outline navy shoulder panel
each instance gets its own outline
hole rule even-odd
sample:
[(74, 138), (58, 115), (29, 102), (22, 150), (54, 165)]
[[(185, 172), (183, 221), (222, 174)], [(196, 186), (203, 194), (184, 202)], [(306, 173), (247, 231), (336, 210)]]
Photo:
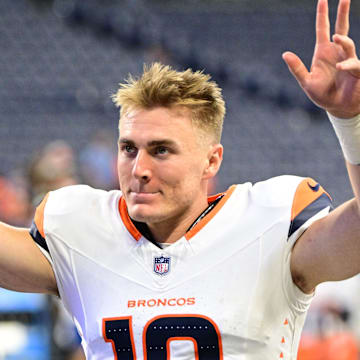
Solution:
[(29, 232), (32, 237), (36, 243), (40, 246), (50, 254), (45, 238), (42, 236), (37, 227), (34, 221), (33, 221)]

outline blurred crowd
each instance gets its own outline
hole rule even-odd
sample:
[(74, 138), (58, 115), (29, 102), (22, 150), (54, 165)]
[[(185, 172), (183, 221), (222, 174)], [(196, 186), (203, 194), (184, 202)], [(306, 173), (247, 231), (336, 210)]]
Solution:
[(28, 164), (7, 174), (0, 175), (0, 219), (13, 225), (20, 226), (28, 226), (32, 221), (34, 209), (47, 192), (66, 186), (80, 183), (107, 190), (117, 188), (116, 161), (116, 146), (113, 135), (105, 130), (99, 130), (80, 153), (76, 154), (71, 145), (64, 140), (57, 140), (49, 143), (32, 154)]
[[(69, 185), (81, 183), (107, 190), (117, 188), (116, 163), (116, 146), (113, 135), (105, 130), (98, 130), (86, 147), (77, 154), (69, 143), (64, 140), (57, 140), (49, 143), (31, 155), (29, 163), (18, 169), (14, 169), (11, 173), (0, 175), (0, 220), (16, 226), (29, 227), (32, 221), (35, 209), (47, 192)], [(72, 322), (60, 302), (52, 297), (48, 297), (41, 305), (45, 310), (51, 314), (49, 322), (42, 316), (41, 325), (48, 330), (49, 341), (42, 341), (42, 353), (45, 354), (45, 347), (49, 347), (48, 352), (51, 359), (82, 360), (84, 356), (80, 347), (80, 341)], [(19, 337), (18, 327), (9, 328), (9, 324), (15, 325), (20, 323), (23, 329), (28, 328), (28, 333), (34, 333), (33, 329), (42, 309), (35, 307), (30, 310), (28, 306), (14, 306), (19, 301), (30, 303), (30, 299), (24, 294), (19, 294), (17, 299), (15, 293), (5, 292), (0, 294), (4, 298), (8, 299), (6, 307), (1, 308), (0, 301), (0, 329), (14, 337)], [(40, 359), (32, 347), (26, 342), (35, 341), (34, 336), (24, 335), (25, 341), (18, 342), (10, 347), (4, 343), (0, 342), (0, 359)], [(37, 331), (37, 336), (44, 337), (43, 333)], [(13, 302), (13, 309), (8, 303)]]
[(358, 308), (358, 304), (360, 299), (360, 280), (358, 276), (340, 283), (335, 282), (320, 284), (316, 290), (315, 295), (306, 320), (299, 348), (298, 360), (358, 360), (360, 357), (359, 347), (360, 335), (360, 313)]

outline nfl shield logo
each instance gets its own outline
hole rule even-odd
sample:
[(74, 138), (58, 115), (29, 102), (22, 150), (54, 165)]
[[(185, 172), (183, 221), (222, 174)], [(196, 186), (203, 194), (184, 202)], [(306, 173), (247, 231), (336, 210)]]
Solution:
[(166, 257), (162, 255), (159, 257), (155, 257), (154, 260), (154, 272), (159, 275), (166, 275), (170, 270), (170, 257)]

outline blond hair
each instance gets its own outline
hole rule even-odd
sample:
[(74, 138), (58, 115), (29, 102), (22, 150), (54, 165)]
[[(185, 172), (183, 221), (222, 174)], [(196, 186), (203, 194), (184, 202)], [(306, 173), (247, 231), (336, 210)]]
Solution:
[(121, 108), (120, 115), (121, 116), (135, 109), (151, 109), (158, 106), (165, 107), (182, 106), (190, 110), (192, 115), (192, 120), (197, 127), (212, 135), (216, 142), (220, 142), (225, 111), (225, 103), (222, 97), (221, 90), (215, 81), (210, 81), (211, 77), (205, 74), (201, 71), (192, 72), (191, 68), (181, 72), (159, 63), (154, 63), (149, 67), (144, 64), (144, 71), (140, 78), (133, 78), (130, 74), (125, 84), (120, 84), (120, 89), (111, 97), (116, 105)]

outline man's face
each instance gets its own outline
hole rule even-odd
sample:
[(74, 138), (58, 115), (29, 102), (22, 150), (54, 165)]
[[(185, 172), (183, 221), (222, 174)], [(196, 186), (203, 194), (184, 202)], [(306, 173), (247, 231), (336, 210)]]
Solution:
[(150, 110), (137, 110), (123, 116), (120, 121), (120, 131), (118, 161), (118, 171), (120, 187), (126, 200), (129, 214), (132, 219), (150, 224), (177, 221), (194, 213), (198, 215), (196, 207), (204, 198), (206, 194), (206, 181), (209, 164), (209, 155), (213, 146), (209, 144), (202, 144), (199, 137), (199, 130), (193, 126), (189, 113), (186, 109), (158, 107)]

